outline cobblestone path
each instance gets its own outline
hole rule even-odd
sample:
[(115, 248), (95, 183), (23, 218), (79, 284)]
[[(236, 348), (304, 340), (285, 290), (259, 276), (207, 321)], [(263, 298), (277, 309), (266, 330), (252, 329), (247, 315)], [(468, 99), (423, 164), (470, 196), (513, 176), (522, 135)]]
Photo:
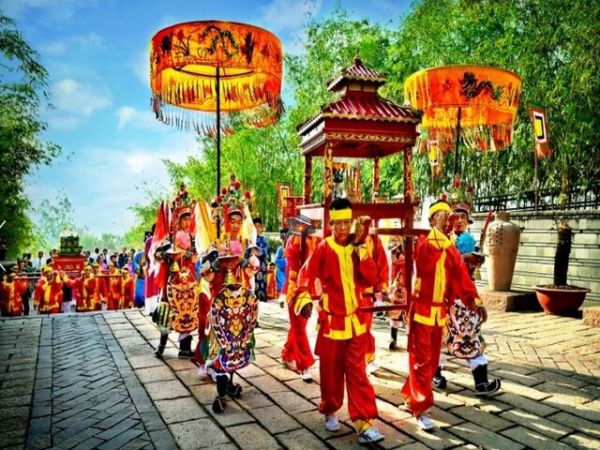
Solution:
[[(280, 352), (287, 333), (287, 312), (272, 303), (261, 303), (260, 327), (256, 333), (256, 361), (235, 376), (244, 388), (241, 398), (229, 401), (224, 414), (214, 414), (210, 407), (216, 393), (212, 381), (199, 378), (191, 361), (178, 359), (173, 332), (162, 362), (153, 356), (159, 333), (149, 319), (137, 311), (0, 319), (0, 448), (57, 448), (256, 449), (359, 449), (345, 406), (339, 411), (343, 429), (336, 434), (325, 431), (323, 418), (316, 409), (320, 398), (318, 364), (311, 370), (316, 382), (308, 384), (281, 365)], [(399, 392), (407, 374), (406, 336), (401, 333), (398, 352), (388, 351), (388, 332), (386, 321), (374, 320), (379, 368), (370, 378), (375, 388), (380, 415), (378, 426), (387, 438), (377, 448), (434, 449), (457, 448), (494, 448), (509, 449), (600, 448), (600, 330), (583, 326), (580, 320), (533, 313), (491, 313), (484, 330), (491, 375), (502, 378), (503, 390), (490, 400), (473, 396), (473, 378), (463, 362), (450, 359), (444, 371), (450, 383), (444, 392), (436, 392), (432, 416), (439, 428), (433, 434), (420, 431), (403, 405)], [(309, 326), (314, 341), (314, 318)]]

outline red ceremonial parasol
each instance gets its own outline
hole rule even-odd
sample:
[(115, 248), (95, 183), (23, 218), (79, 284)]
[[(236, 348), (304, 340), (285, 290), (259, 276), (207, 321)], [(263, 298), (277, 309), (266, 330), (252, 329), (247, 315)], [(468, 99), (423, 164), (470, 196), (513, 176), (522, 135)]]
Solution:
[[(261, 28), (246, 24), (210, 20), (182, 23), (162, 29), (153, 36), (150, 43), (150, 78), (153, 97), (152, 106), (157, 118), (163, 122), (184, 129), (194, 129), (198, 134), (216, 135), (217, 153), (217, 196), (220, 191), (220, 156), (221, 114), (239, 113), (245, 123), (252, 126), (264, 126), (275, 122), (281, 110), (280, 96), (282, 77), (282, 53), (280, 41), (275, 35)], [(216, 114), (216, 125), (213, 123)]]
[(427, 69), (412, 74), (406, 81), (404, 87), (405, 97), (412, 107), (423, 111), (423, 118), (420, 127), (421, 133), (419, 147), (422, 152), (428, 152), (433, 165), (438, 164), (433, 176), (440, 175), (444, 153), (456, 150), (454, 172), (459, 175), (459, 162), (458, 145), (460, 138), (468, 148), (483, 150), (500, 150), (508, 147), (512, 141), (513, 126), (521, 93), (521, 80), (519, 76), (510, 71), (494, 67), (457, 65)]

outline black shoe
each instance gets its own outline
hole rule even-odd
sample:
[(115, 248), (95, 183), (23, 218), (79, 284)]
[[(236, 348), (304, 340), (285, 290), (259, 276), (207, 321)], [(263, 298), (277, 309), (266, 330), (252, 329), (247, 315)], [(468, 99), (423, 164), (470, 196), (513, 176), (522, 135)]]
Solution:
[(445, 389), (447, 386), (447, 379), (443, 376), (441, 371), (441, 367), (438, 367), (432, 381), (433, 386), (439, 389)]
[(475, 396), (483, 396), (492, 394), (498, 391), (501, 387), (501, 380), (496, 378), (489, 382), (477, 385), (476, 384), (475, 391)]
[(226, 388), (226, 393), (232, 398), (236, 398), (241, 396), (242, 391), (242, 387), (240, 384), (236, 384), (230, 383)]
[(194, 357), (195, 356), (193, 351), (189, 350), (180, 350), (178, 353), (178, 358), (181, 359), (193, 359)]
[(230, 379), (228, 375), (224, 373), (221, 373), (216, 376), (216, 380), (218, 397), (224, 398), (227, 392), (227, 388), (230, 383)]
[(397, 341), (398, 329), (393, 327), (390, 330), (391, 336), (391, 340), (389, 346), (389, 350), (394, 351), (397, 349)]
[(165, 350), (165, 346), (159, 346), (154, 353), (157, 358), (162, 359), (164, 350)]
[(217, 396), (214, 401), (212, 405), (212, 409), (214, 413), (219, 413), (223, 412), (226, 406), (226, 398), (224, 397)]
[(493, 381), (488, 381), (487, 364), (485, 364), (477, 367), (472, 371), (475, 385), (475, 396), (483, 396), (492, 394), (498, 391), (501, 387), (501, 382), (498, 378), (491, 380)]

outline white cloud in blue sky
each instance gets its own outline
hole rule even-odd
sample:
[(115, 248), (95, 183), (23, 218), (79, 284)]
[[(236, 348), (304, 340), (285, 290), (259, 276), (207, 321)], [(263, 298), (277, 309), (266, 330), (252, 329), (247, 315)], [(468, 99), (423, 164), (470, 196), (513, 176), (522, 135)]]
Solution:
[[(199, 156), (200, 150), (193, 135), (162, 124), (154, 118), (150, 105), (148, 55), (149, 41), (153, 34), (167, 26), (185, 21), (215, 19), (249, 23), (271, 30), (281, 39), (285, 51), (298, 51), (307, 12), (319, 16), (329, 14), (336, 6), (335, 0), (232, 0), (217, 2), (173, 0), (166, 2), (136, 0), (0, 0), (0, 9), (16, 20), (17, 26), (28, 42), (40, 55), (41, 62), (50, 73), (49, 88), (53, 109), (44, 109), (42, 117), (48, 124), (48, 132), (42, 137), (63, 147), (63, 154), (48, 167), (40, 167), (28, 177), (27, 193), (35, 204), (45, 198), (51, 199), (63, 192), (69, 197), (75, 209), (77, 225), (86, 227), (96, 234), (125, 232), (132, 224), (133, 216), (127, 208), (136, 203), (145, 202), (145, 189), (171, 195), (168, 177), (162, 161), (164, 157), (181, 163), (190, 155)], [(408, 8), (410, 0), (349, 0), (339, 2), (351, 15), (383, 23), (396, 19)]]

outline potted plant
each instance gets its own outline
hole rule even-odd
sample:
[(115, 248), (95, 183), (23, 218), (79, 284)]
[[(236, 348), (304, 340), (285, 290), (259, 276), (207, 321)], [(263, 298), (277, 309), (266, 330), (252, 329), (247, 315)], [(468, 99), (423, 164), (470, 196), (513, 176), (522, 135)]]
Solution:
[(567, 284), (567, 275), (573, 232), (566, 219), (563, 219), (558, 228), (558, 240), (556, 249), (554, 269), (554, 283), (549, 285), (539, 285), (535, 288), (538, 301), (547, 314), (564, 315), (574, 315), (585, 299), (586, 294), (591, 291), (589, 289), (573, 286)]

